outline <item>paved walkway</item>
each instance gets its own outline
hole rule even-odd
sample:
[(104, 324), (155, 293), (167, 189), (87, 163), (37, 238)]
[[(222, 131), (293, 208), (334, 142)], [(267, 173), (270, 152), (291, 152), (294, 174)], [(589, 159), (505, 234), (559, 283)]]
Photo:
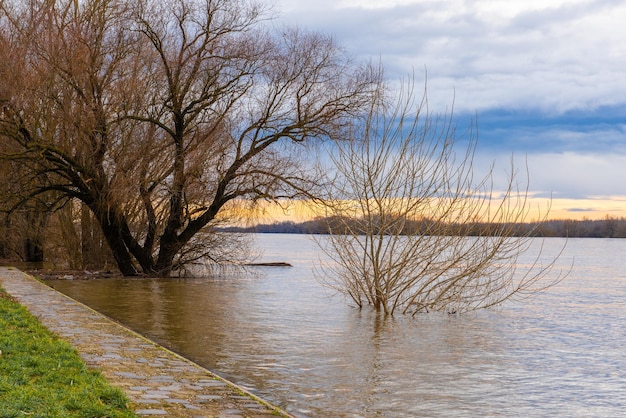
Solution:
[(78, 302), (58, 292), (17, 269), (0, 267), (0, 286), (22, 304), (48, 328), (71, 343), (80, 353), (85, 362), (91, 367), (100, 369), (110, 383), (123, 389), (130, 399), (133, 408), (139, 416), (199, 417), (254, 417), (287, 416), (289, 415), (229, 382), (218, 377), (207, 370), (159, 346)]

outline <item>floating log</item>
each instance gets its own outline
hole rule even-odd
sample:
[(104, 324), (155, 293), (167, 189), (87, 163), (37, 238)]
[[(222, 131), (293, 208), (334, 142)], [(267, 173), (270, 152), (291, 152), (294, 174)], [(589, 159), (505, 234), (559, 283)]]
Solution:
[(259, 266), (278, 267), (291, 267), (293, 266), (289, 263), (283, 262), (262, 262), (258, 263), (247, 263), (246, 266)]

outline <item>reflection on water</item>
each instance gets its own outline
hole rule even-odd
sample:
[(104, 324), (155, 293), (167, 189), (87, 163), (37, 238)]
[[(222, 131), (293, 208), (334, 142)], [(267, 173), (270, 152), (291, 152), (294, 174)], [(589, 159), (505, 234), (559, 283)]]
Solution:
[[(508, 415), (615, 416), (626, 411), (626, 358), (623, 347), (626, 337), (626, 240), (569, 240), (562, 262), (567, 266), (576, 257), (574, 272), (556, 287), (524, 303), (512, 303), (498, 310), (460, 316), (428, 314), (412, 318), (378, 318), (369, 311), (352, 309), (346, 301), (327, 292), (314, 278), (311, 268), (320, 255), (314, 243), (302, 235), (259, 235), (259, 244), (264, 250), (263, 261), (286, 261), (295, 266), (290, 268), (270, 267), (257, 268), (262, 274), (242, 274), (225, 277), (189, 279), (140, 279), (73, 281), (53, 281), (52, 286), (258, 394), (294, 414), (302, 416), (445, 416)], [(556, 239), (548, 242), (558, 253), (564, 241)]]

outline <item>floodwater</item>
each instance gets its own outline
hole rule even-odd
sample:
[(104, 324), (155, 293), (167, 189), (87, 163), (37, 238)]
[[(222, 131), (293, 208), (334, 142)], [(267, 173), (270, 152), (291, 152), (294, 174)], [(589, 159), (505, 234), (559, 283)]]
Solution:
[[(165, 346), (248, 389), (297, 416), (323, 417), (492, 416), (620, 416), (626, 412), (626, 239), (570, 239), (559, 262), (566, 270), (574, 258), (574, 268), (566, 279), (542, 294), (521, 302), (511, 302), (498, 309), (465, 315), (425, 314), (414, 317), (378, 318), (366, 309), (359, 311), (343, 298), (332, 294), (316, 280), (312, 269), (321, 255), (315, 243), (307, 235), (257, 235), (258, 246), (265, 252), (260, 261), (286, 261), (294, 267), (258, 267), (252, 274), (232, 274), (220, 277), (188, 279), (103, 279), (82, 281), (53, 281), (51, 285)], [(546, 255), (558, 254), (564, 243), (562, 239), (546, 239)]]

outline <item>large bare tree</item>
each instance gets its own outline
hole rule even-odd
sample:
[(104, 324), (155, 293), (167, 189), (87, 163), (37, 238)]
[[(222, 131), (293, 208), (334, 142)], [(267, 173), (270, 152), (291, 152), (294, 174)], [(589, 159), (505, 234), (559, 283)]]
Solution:
[(4, 159), (20, 163), (20, 202), (50, 193), (57, 208), (73, 198), (82, 202), (93, 212), (122, 274), (168, 275), (186, 261), (206, 257), (218, 259), (219, 245), (205, 233), (236, 200), (274, 199), (308, 194), (318, 182), (305, 171), (298, 155), (303, 147), (328, 138), (341, 139), (351, 119), (366, 107), (379, 74), (367, 66), (356, 66), (329, 36), (292, 29), (273, 30), (265, 21), (266, 15), (260, 5), (243, 0), (98, 0), (18, 1), (0, 0), (3, 71), (0, 80), (2, 107), (0, 126)]
[(508, 299), (529, 294), (552, 284), (561, 278), (559, 274), (546, 279), (556, 258), (541, 258), (541, 251), (520, 269), (517, 263), (530, 247), (532, 231), (517, 237), (516, 225), (525, 220), (529, 213), (527, 178), (520, 182), (513, 166), (499, 192), (493, 188), (496, 177), (492, 167), (485, 176), (476, 177), (473, 164), (477, 141), (471, 128), (462, 136), (457, 135), (453, 115), (431, 113), (425, 94), (416, 100), (413, 83), (407, 83), (396, 98), (382, 93), (374, 99), (369, 114), (353, 129), (353, 140), (336, 144), (332, 154), (335, 179), (330, 184), (324, 208), (330, 219), (330, 235), (316, 238), (330, 258), (323, 270), (323, 282), (352, 299), (359, 307), (370, 305), (385, 314), (439, 311), (458, 313), (494, 306)]

